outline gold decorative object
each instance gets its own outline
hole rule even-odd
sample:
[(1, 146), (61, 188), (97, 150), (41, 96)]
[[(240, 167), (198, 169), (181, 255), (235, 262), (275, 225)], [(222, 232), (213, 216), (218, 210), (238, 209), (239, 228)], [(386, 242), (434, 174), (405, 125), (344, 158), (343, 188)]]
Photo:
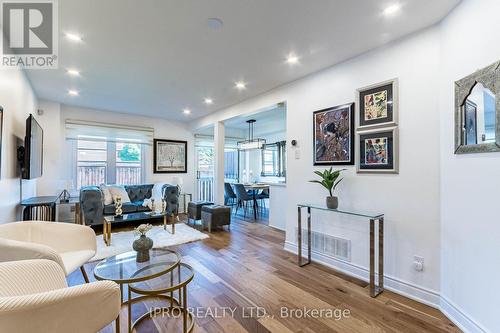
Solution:
[(162, 199), (162, 213), (164, 214), (166, 210), (166, 203), (165, 199)]
[(122, 216), (123, 212), (122, 207), (122, 198), (120, 196), (116, 196), (115, 199), (115, 216), (119, 217)]

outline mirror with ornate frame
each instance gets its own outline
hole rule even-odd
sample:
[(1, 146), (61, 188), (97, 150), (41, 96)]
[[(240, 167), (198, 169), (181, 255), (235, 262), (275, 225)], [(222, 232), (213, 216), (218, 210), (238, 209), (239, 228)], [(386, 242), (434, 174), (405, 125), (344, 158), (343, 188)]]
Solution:
[(455, 82), (455, 153), (459, 154), (493, 152), (500, 152), (500, 61), (491, 65)]

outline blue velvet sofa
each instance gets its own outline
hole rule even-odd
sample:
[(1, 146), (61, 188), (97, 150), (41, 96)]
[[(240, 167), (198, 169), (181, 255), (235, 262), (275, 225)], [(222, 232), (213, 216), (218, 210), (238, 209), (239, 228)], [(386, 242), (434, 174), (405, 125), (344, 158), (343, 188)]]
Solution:
[[(115, 215), (115, 208), (114, 204), (108, 205), (104, 205), (104, 197), (102, 192), (98, 186), (87, 186), (81, 188), (79, 202), (80, 200), (81, 214), (86, 225), (102, 225), (104, 216)], [(153, 184), (146, 184), (142, 185), (124, 185), (131, 201), (130, 203), (124, 203), (122, 208), (124, 214), (146, 211), (149, 211), (149, 208), (143, 206), (144, 199), (151, 198), (152, 192)], [(177, 186), (165, 184), (163, 188), (164, 197), (166, 201), (166, 211), (170, 214), (178, 215), (179, 192)]]

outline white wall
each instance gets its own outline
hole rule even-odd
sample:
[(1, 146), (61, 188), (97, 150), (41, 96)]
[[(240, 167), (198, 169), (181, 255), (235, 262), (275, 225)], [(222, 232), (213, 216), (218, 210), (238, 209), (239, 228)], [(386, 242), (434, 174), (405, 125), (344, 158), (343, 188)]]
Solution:
[(159, 118), (145, 117), (106, 111), (74, 107), (46, 101), (41, 101), (40, 108), (44, 110), (44, 115), (38, 118), (41, 125), (45, 130), (44, 139), (51, 148), (45, 150), (44, 161), (46, 167), (44, 176), (39, 179), (38, 195), (56, 195), (65, 186), (65, 180), (70, 179), (71, 165), (71, 156), (66, 150), (64, 128), (66, 119), (80, 120), (127, 125), (131, 125), (154, 128), (154, 138), (181, 140), (188, 141), (188, 172), (176, 174), (153, 174), (153, 160), (152, 147), (146, 147), (146, 182), (150, 183), (159, 182), (172, 182), (174, 177), (179, 177), (183, 179), (183, 191), (194, 194), (194, 135), (187, 129), (185, 124)]
[[(353, 101), (355, 88), (398, 76), (400, 84), (400, 175), (356, 175), (352, 167), (347, 171), (339, 193), (341, 207), (384, 212), (386, 216), (386, 284), (401, 293), (437, 306), (466, 332), (500, 332), (500, 322), (498, 301), (500, 294), (495, 284), (500, 272), (498, 193), (500, 186), (500, 153), (454, 156), (454, 81), (499, 60), (500, 48), (498, 41), (500, 2), (496, 0), (464, 0), (453, 12), (438, 25), (333, 67), (201, 119), (192, 124), (193, 128), (246, 113), (285, 100), (288, 106), (287, 127), (287, 142), (295, 138), (299, 144), (297, 148), (288, 149), (288, 170), (287, 241), (293, 243), (297, 203), (305, 201), (322, 202), (326, 193), (306, 181), (312, 177), (311, 139), (311, 115), (314, 110)], [(315, 258), (324, 263), (365, 276), (367, 247), (366, 225), (361, 221), (317, 214), (313, 222), (316, 229), (351, 239), (353, 243), (352, 266), (324, 257)], [(413, 270), (411, 264), (414, 253), (425, 258), (425, 270), (420, 273)], [(295, 149), (300, 149), (299, 159), (295, 158)]]
[[(0, 69), (0, 104), (3, 108), (3, 127), (1, 145), (1, 165), (0, 188), (0, 223), (11, 222), (19, 219), (20, 215), (20, 210), (19, 206), (20, 198), (20, 193), (19, 176), (16, 151), (19, 144), (23, 144), (25, 133), (25, 123), (26, 119), (30, 113), (36, 113), (37, 101), (30, 84), (25, 75), (21, 70), (13, 69)], [(23, 181), (23, 198), (27, 198), (33, 196), (36, 190), (36, 180), (30, 180), (28, 181)]]
[(500, 59), (500, 46), (498, 34), (500, 30), (500, 2), (496, 0), (469, 0), (464, 2), (442, 23), (441, 96), (440, 104), (441, 160), (441, 220), (442, 226), (441, 249), (442, 253), (441, 282), (442, 308), (453, 317), (461, 319), (462, 327), (471, 332), (500, 332), (500, 306), (498, 302), (500, 294), (497, 284), (500, 273), (500, 221), (498, 205), (500, 186), (500, 153), (464, 155), (454, 155), (454, 82)]
[[(287, 147), (287, 210), (287, 248), (293, 249), (298, 203), (304, 202), (323, 203), (326, 195), (324, 189), (307, 181), (314, 178), (313, 171), (320, 168), (313, 167), (312, 156), (312, 112), (321, 109), (354, 101), (356, 88), (397, 77), (400, 83), (400, 175), (357, 175), (353, 166), (344, 173), (345, 179), (338, 192), (341, 208), (363, 211), (381, 212), (386, 214), (385, 266), (388, 286), (435, 305), (439, 303), (440, 266), (439, 251), (440, 232), (439, 191), (439, 123), (437, 118), (439, 83), (436, 78), (439, 62), (439, 30), (434, 27), (402, 41), (389, 45), (267, 93), (199, 120), (191, 125), (195, 128), (219, 120), (228, 119), (240, 114), (249, 113), (281, 101), (287, 101), (287, 141), (298, 140), (298, 148)], [(368, 221), (314, 212), (313, 221), (314, 229), (352, 240), (352, 261), (350, 265), (337, 266), (366, 278), (368, 263)], [(413, 255), (424, 256), (425, 268), (423, 272), (416, 272), (412, 267)], [(295, 158), (295, 149), (300, 149), (300, 159)], [(324, 258), (316, 258), (325, 262)]]

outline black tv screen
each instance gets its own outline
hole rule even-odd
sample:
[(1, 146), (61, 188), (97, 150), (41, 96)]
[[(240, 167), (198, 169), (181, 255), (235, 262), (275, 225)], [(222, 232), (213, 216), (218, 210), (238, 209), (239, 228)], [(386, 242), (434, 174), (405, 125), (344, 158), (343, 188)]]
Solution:
[(24, 162), (23, 179), (32, 179), (37, 178), (42, 176), (43, 172), (43, 131), (41, 127), (37, 122), (34, 117), (30, 114), (26, 121), (26, 132), (24, 152)]

